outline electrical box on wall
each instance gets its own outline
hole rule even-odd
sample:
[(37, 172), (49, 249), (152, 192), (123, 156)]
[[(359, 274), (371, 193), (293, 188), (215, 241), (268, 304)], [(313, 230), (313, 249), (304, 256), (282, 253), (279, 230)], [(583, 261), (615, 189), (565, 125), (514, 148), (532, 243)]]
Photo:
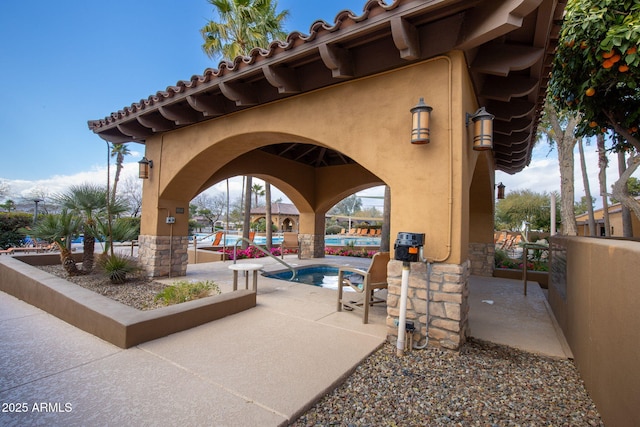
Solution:
[(419, 253), (424, 244), (425, 237), (425, 233), (413, 233), (401, 232), (397, 234), (397, 239), (394, 245), (395, 253), (395, 259), (404, 262), (417, 262), (419, 257)]
[(166, 223), (169, 224), (174, 224), (175, 222), (175, 217), (169, 216), (167, 217), (166, 218)]

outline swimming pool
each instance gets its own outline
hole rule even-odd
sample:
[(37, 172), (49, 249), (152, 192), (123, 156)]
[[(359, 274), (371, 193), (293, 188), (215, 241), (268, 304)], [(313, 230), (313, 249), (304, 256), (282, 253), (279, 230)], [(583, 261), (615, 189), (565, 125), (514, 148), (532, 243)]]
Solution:
[(367, 237), (351, 236), (353, 237), (331, 235), (327, 235), (325, 238), (325, 246), (346, 246), (350, 245), (359, 246), (380, 246), (381, 238), (379, 237)]
[[(296, 277), (291, 281), (291, 270), (285, 270), (268, 273), (263, 273), (263, 276), (271, 278), (302, 283), (325, 288), (334, 289), (338, 289), (338, 267), (327, 265), (313, 265), (315, 266), (296, 267)], [(345, 291), (353, 289), (345, 287)]]

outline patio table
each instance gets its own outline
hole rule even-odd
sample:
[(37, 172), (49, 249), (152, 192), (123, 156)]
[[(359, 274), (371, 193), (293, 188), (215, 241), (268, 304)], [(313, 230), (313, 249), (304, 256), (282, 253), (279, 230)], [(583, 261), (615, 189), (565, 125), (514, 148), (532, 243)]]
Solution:
[(252, 263), (244, 263), (242, 264), (233, 264), (228, 267), (229, 269), (233, 270), (233, 290), (236, 291), (238, 282), (238, 272), (242, 270), (245, 274), (245, 289), (249, 289), (249, 271), (253, 272), (253, 278), (252, 285), (254, 291), (257, 291), (257, 282), (258, 270), (260, 270), (264, 267), (262, 264)]

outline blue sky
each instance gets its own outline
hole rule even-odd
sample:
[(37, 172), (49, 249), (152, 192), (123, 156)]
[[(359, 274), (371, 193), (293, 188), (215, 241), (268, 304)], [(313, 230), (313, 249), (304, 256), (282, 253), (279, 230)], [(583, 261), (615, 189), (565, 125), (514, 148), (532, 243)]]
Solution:
[[(114, 0), (107, 2), (94, 0), (32, 1), (4, 0), (0, 5), (0, 80), (3, 86), (0, 108), (0, 180), (9, 184), (13, 194), (24, 196), (35, 189), (49, 193), (63, 191), (69, 184), (98, 179), (105, 173), (107, 150), (106, 143), (87, 128), (87, 121), (101, 118), (167, 87), (217, 65), (202, 52), (199, 30), (212, 16), (212, 8), (206, 0)], [(284, 27), (288, 32), (296, 30), (306, 33), (313, 22), (319, 18), (331, 23), (340, 10), (349, 9), (360, 15), (366, 0), (278, 0), (279, 10), (289, 9), (290, 16)], [(549, 191), (559, 188), (559, 178), (553, 179), (555, 153), (545, 159), (546, 148), (536, 155), (538, 169), (533, 177), (528, 173), (497, 176), (510, 189), (529, 188), (537, 184), (537, 191)], [(143, 145), (128, 144), (133, 154), (129, 157), (126, 172), (134, 175), (137, 161), (142, 157)]]

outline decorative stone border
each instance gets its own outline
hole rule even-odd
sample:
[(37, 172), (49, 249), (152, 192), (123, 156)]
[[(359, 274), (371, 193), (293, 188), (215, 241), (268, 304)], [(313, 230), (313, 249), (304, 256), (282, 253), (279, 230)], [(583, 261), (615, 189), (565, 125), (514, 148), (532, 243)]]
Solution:
[[(408, 294), (406, 319), (413, 321), (416, 328), (414, 335), (416, 343), (424, 343), (428, 333), (430, 344), (456, 350), (466, 341), (468, 326), (468, 284), (470, 273), (470, 261), (461, 265), (436, 263), (432, 265), (429, 281), (427, 281), (427, 265), (423, 263), (411, 263)], [(401, 285), (402, 267), (402, 261), (391, 260), (388, 266), (388, 279), (387, 314), (388, 340), (393, 343), (397, 340)], [(427, 294), (429, 295), (429, 322), (428, 331), (425, 325), (426, 319), (426, 306)], [(429, 289), (427, 293), (427, 284), (429, 282)]]
[(144, 342), (159, 338), (243, 311), (256, 306), (256, 292), (251, 290), (241, 290), (148, 311), (141, 311), (115, 301), (45, 272), (28, 264), (39, 265), (50, 264), (59, 260), (59, 255), (28, 255), (17, 257), (1, 257), (0, 262), (0, 290), (41, 309), (59, 318), (76, 327), (92, 334), (121, 348), (128, 348)]

